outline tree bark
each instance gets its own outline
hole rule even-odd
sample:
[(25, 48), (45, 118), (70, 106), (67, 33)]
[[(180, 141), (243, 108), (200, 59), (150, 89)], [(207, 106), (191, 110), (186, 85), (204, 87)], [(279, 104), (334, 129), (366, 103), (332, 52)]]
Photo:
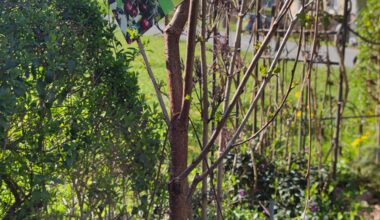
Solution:
[[(187, 20), (189, 11), (189, 1), (186, 0), (178, 7), (171, 21), (164, 30), (166, 53), (166, 64), (168, 80), (168, 84), (170, 104), (170, 113), (171, 115), (169, 129), (169, 142), (171, 150), (170, 179), (172, 180), (187, 168), (188, 128), (188, 120), (180, 120), (180, 116), (183, 99), (183, 91), (182, 70), (181, 65), (179, 44), (180, 36), (183, 30)], [(187, 201), (188, 182), (186, 178), (176, 181), (170, 181), (169, 185), (168, 185), (169, 197), (170, 219), (177, 220), (187, 219), (189, 209)]]
[[(378, 117), (377, 120), (377, 148), (375, 160), (375, 164), (380, 164), (380, 117)], [(378, 69), (377, 90), (377, 97), (380, 97), (380, 50), (377, 57), (378, 61), (378, 65), (379, 71)], [(376, 115), (380, 115), (380, 102), (377, 102)]]

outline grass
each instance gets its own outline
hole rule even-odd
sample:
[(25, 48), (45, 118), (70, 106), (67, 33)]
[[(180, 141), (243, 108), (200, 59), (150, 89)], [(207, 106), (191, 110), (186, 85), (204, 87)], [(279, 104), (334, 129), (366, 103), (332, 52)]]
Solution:
[[(344, 120), (342, 126), (341, 143), (344, 155), (349, 159), (357, 155), (358, 149), (351, 144), (361, 135), (358, 131), (360, 123), (363, 123), (364, 129), (364, 133), (370, 133), (369, 138), (362, 144), (375, 143), (375, 119), (352, 119), (348, 120)], [(160, 91), (167, 92), (167, 81), (165, 59), (165, 55), (164, 40), (162, 35), (149, 36), (145, 34), (142, 38), (147, 54), (150, 63), (157, 80), (162, 87)], [(364, 87), (356, 80), (350, 80), (350, 86), (349, 101), (345, 110), (345, 115), (366, 114), (374, 114), (374, 109), (365, 108), (366, 104), (366, 92)], [(133, 64), (133, 69), (139, 73), (139, 83), (141, 91), (149, 103), (157, 102), (155, 93), (145, 68), (145, 65), (140, 55)], [(321, 110), (322, 94), (324, 94), (324, 84), (326, 80), (326, 68), (323, 66), (318, 66), (312, 72), (313, 78), (318, 73), (318, 78), (315, 84), (317, 88), (319, 110)], [(300, 89), (300, 79), (302, 63), (301, 62), (298, 66), (295, 78), (295, 85), (287, 102), (289, 106), (295, 106), (298, 97), (297, 93)], [(200, 107), (196, 99), (193, 103), (190, 116), (194, 123), (198, 133), (201, 133), (201, 115), (199, 111)], [(247, 107), (251, 98), (254, 83), (251, 77), (247, 84), (247, 88), (242, 96), (242, 100), (243, 106)], [(190, 155), (196, 155), (200, 149), (194, 132), (190, 132), (189, 136), (190, 144), (189, 142)], [(271, 98), (266, 101), (274, 103), (274, 95), (270, 93), (275, 89), (275, 76), (266, 89), (266, 96)], [(333, 84), (330, 96), (333, 96), (333, 117), (335, 117), (335, 112), (337, 92), (337, 84)], [(338, 81), (338, 68), (333, 68), (331, 79), (334, 83)], [(180, 41), (181, 56), (184, 57), (186, 49), (186, 41)], [(287, 66), (286, 81), (289, 82), (289, 77), (293, 62), (288, 62)], [(320, 143), (323, 147), (326, 153), (331, 144), (328, 138), (324, 142)], [(124, 48), (132, 47), (137, 48), (137, 43), (129, 45), (122, 40)], [(356, 78), (355, 70), (350, 70), (348, 78)], [(323, 122), (331, 128), (335, 125), (333, 120)], [(328, 109), (322, 109), (324, 117), (329, 117), (330, 114)], [(248, 53), (246, 64), (252, 58), (252, 54)], [(164, 93), (164, 99), (168, 108), (168, 97)], [(196, 50), (196, 56), (200, 55), (199, 44)], [(208, 58), (210, 62), (212, 56), (210, 51), (207, 53)], [(292, 112), (292, 109), (288, 107), (284, 112)], [(197, 98), (193, 93), (193, 100)], [(235, 91), (235, 85), (231, 88)], [(288, 87), (286, 83), (285, 90)], [(259, 65), (263, 65), (262, 61)], [(296, 139), (293, 143), (297, 143)]]

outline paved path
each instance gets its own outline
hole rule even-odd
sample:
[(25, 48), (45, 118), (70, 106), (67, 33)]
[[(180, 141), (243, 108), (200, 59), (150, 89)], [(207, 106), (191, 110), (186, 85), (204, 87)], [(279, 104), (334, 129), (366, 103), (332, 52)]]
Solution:
[[(282, 57), (293, 59), (296, 57), (297, 49), (297, 43), (290, 41), (288, 41), (287, 45), (286, 45), (282, 54)], [(353, 62), (358, 53), (358, 49), (349, 47), (346, 50), (345, 61), (345, 65), (350, 68), (354, 66)], [(250, 51), (252, 47), (250, 44), (250, 35), (246, 34), (242, 34), (242, 51), (247, 51), (247, 47)], [(336, 49), (334, 46), (330, 46), (328, 50), (331, 63), (332, 62), (339, 62), (339, 57)], [(154, 26), (147, 32), (144, 34), (151, 35), (163, 35), (158, 28)], [(319, 56), (323, 59), (321, 60), (326, 60), (326, 56), (327, 52), (326, 46), (321, 46), (319, 50)], [(230, 33), (230, 46), (233, 46), (234, 42), (234, 33)], [(272, 49), (276, 46), (274, 41), (270, 45)], [(186, 36), (182, 35), (182, 39), (186, 40)], [(272, 51), (273, 55), (276, 51)], [(310, 45), (307, 47), (311, 47)], [(211, 39), (210, 42), (211, 44)]]

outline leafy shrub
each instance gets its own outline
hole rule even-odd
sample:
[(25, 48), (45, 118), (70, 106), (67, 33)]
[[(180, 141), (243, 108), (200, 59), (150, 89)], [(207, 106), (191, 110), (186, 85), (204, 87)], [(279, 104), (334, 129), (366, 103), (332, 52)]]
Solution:
[[(310, 193), (311, 197), (307, 208), (305, 209), (307, 194), (307, 181), (306, 177), (307, 169), (307, 161), (294, 154), (290, 169), (288, 170), (281, 160), (272, 162), (260, 155), (255, 155), (257, 171), (257, 178), (256, 187), (254, 188), (253, 168), (250, 155), (246, 154), (240, 154), (233, 165), (234, 155), (230, 154), (227, 160), (226, 171), (228, 175), (234, 170), (234, 176), (228, 176), (232, 181), (233, 190), (229, 191), (229, 195), (233, 201), (231, 209), (228, 213), (229, 219), (240, 219), (240, 215), (252, 216), (256, 219), (265, 219), (269, 216), (272, 208), (274, 217), (285, 219), (289, 219), (298, 218), (302, 216), (312, 219), (322, 219), (326, 218), (331, 219), (359, 218), (359, 213), (362, 208), (360, 201), (357, 199), (363, 190), (358, 183), (359, 179), (352, 172), (340, 173), (338, 181), (330, 181), (326, 167), (323, 167), (318, 171), (317, 167), (312, 166), (310, 169), (311, 181)], [(341, 168), (342, 172), (346, 169)]]
[(4, 0), (0, 5), (0, 142), (2, 149), (0, 160), (0, 216), (6, 219), (11, 217), (19, 219), (67, 216), (75, 218), (111, 216), (131, 214), (134, 209), (133, 215), (146, 215), (152, 208), (149, 199), (155, 193), (161, 195), (164, 191), (163, 183), (156, 166), (162, 159), (161, 129), (162, 121), (157, 112), (145, 104), (137, 84), (137, 73), (130, 70), (130, 66), (137, 53), (133, 48), (126, 51), (120, 49), (120, 44), (114, 37), (115, 26), (103, 19), (96, 2), (84, 0), (57, 1), (53, 0)]

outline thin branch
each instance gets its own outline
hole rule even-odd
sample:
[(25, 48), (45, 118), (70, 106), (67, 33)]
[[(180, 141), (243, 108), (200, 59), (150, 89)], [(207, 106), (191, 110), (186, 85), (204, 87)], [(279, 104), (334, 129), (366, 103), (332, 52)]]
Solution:
[[(380, 115), (360, 115), (356, 116), (341, 116), (341, 119), (356, 119), (371, 118), (379, 118), (380, 116)], [(337, 118), (335, 117), (326, 117), (324, 118), (320, 118), (316, 120), (334, 120)]]
[(163, 116), (164, 114), (164, 119), (167, 125), (169, 126), (170, 122), (170, 119), (164, 102), (158, 85), (152, 70), (146, 54), (145, 51), (144, 47), (140, 39), (139, 37), (137, 40), (138, 47), (143, 58), (147, 71), (152, 83), (159, 102), (160, 106), (162, 110)]
[(371, 44), (376, 45), (380, 45), (380, 42), (379, 41), (375, 41), (367, 38), (362, 35), (359, 33), (355, 31), (351, 28), (348, 26), (347, 25), (348, 30), (358, 37), (365, 42)]
[(188, 120), (189, 113), (190, 109), (191, 99), (191, 94), (193, 86), (193, 80), (192, 82), (194, 62), (195, 47), (196, 43), (195, 41), (196, 37), (197, 19), (199, 0), (191, 0), (188, 19), (189, 24), (188, 27), (187, 45), (185, 71), (184, 83), (184, 87), (180, 117), (179, 117), (181, 121)]
[(318, 27), (319, 17), (319, 0), (317, 0), (316, 3), (316, 15), (314, 29), (314, 33), (310, 60), (308, 63), (307, 86), (308, 90), (307, 97), (307, 103), (309, 107), (308, 109), (309, 113), (308, 133), (309, 139), (309, 149), (308, 153), (307, 172), (306, 176), (307, 182), (307, 197), (305, 203), (304, 214), (307, 210), (309, 206), (310, 194), (311, 183), (310, 174), (312, 154), (312, 130), (311, 132), (312, 126), (312, 119), (311, 114), (312, 114), (311, 93), (311, 73), (316, 50), (317, 42)]
[[(208, 138), (208, 111), (209, 107), (208, 94), (208, 72), (207, 68), (206, 47), (206, 43), (205, 39), (206, 35), (206, 22), (207, 0), (201, 0), (201, 40), (200, 44), (201, 48), (201, 79), (202, 95), (201, 110), (203, 126), (202, 129), (202, 146), (207, 144)], [(207, 220), (208, 208), (208, 200), (207, 193), (208, 189), (207, 178), (202, 182), (202, 201), (201, 220)], [(202, 166), (202, 171), (208, 169), (207, 158), (204, 159)], [(215, 189), (212, 181), (210, 181), (210, 185), (213, 190), (215, 198), (216, 198)], [(219, 203), (217, 209), (221, 212), (220, 205)]]
[(340, 132), (340, 127), (341, 121), (340, 119), (343, 112), (344, 107), (344, 103), (343, 96), (343, 82), (345, 77), (346, 79), (346, 69), (344, 65), (346, 45), (346, 38), (348, 30), (347, 28), (348, 26), (348, 0), (345, 0), (344, 5), (344, 10), (343, 33), (343, 39), (342, 44), (340, 49), (338, 44), (337, 49), (340, 60), (339, 59), (340, 65), (339, 74), (338, 97), (336, 115), (336, 122), (335, 126), (334, 139), (331, 148), (333, 148), (334, 152), (332, 160), (332, 177), (335, 181), (338, 159), (339, 144)]

